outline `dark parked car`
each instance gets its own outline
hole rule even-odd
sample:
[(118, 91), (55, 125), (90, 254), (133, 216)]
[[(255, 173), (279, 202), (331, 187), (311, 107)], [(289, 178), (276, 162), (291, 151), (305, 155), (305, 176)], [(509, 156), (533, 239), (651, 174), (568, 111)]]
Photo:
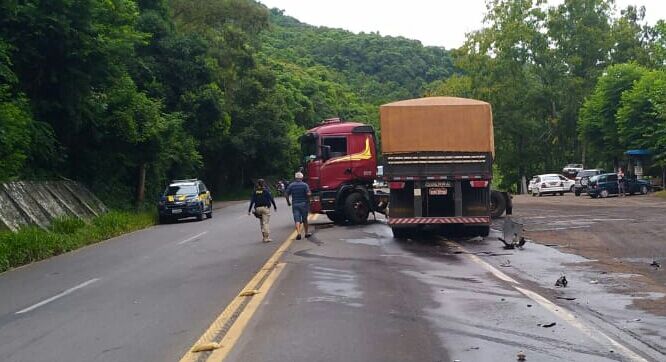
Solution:
[(162, 195), (158, 205), (159, 217), (160, 223), (187, 217), (195, 217), (199, 220), (203, 219), (204, 215), (210, 219), (212, 216), (213, 206), (211, 194), (202, 181), (195, 179), (190, 179), (186, 180), (175, 180), (171, 182)]
[(576, 196), (580, 196), (580, 194), (586, 192), (589, 178), (593, 176), (606, 173), (601, 169), (587, 169), (578, 172), (575, 178), (574, 193)]
[[(602, 197), (600, 198), (605, 198), (611, 195), (615, 195), (619, 194), (618, 179), (617, 174), (613, 173), (607, 173), (605, 174), (597, 175), (590, 178), (588, 184), (587, 193), (593, 198)], [(632, 195), (637, 193), (646, 194), (649, 192), (651, 187), (649, 182), (643, 180), (631, 179), (626, 179), (625, 192)]]

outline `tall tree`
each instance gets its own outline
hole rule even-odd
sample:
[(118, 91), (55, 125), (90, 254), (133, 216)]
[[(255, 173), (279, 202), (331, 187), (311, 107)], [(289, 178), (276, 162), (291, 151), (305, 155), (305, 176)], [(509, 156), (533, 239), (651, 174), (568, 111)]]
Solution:
[(593, 93), (587, 98), (580, 112), (580, 119), (578, 125), (579, 137), (586, 142), (589, 151), (588, 164), (597, 165), (608, 160), (613, 160), (613, 167), (617, 167), (619, 159), (627, 148), (626, 142), (621, 142), (619, 136), (616, 115), (620, 106), (620, 101), (623, 93), (633, 88), (635, 82), (641, 78), (648, 70), (633, 63), (610, 66), (599, 79)]

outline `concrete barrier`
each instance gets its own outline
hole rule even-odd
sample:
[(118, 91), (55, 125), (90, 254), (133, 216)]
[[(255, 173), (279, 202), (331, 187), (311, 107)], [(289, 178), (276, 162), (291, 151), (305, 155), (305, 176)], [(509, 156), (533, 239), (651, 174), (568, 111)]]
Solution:
[(46, 229), (52, 220), (59, 217), (73, 217), (85, 219), (97, 216), (108, 211), (106, 207), (98, 198), (82, 185), (73, 181), (43, 181), (39, 182), (25, 181), (18, 181), (0, 184), (0, 229), (7, 229), (15, 232), (24, 225), (35, 225)]

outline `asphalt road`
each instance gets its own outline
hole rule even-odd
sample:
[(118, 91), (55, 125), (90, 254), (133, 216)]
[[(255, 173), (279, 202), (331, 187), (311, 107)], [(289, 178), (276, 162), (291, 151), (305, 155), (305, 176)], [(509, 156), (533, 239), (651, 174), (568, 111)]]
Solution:
[[(279, 243), (262, 244), (257, 219), (247, 215), (247, 203), (216, 210), (212, 219), (199, 222), (186, 220), (173, 224), (156, 226), (18, 269), (0, 275), (0, 361), (52, 361), (177, 361), (208, 326), (213, 318), (229, 303), (277, 247)], [(272, 237), (283, 241), (291, 231), (291, 216), (283, 202), (273, 217)], [(42, 305), (38, 304), (55, 297), (59, 298)]]
[[(238, 341), (220, 346), (228, 352), (226, 361), (512, 361), (522, 352), (531, 361), (666, 361), (666, 318), (632, 306), (635, 298), (660, 298), (659, 293), (627, 294), (617, 290), (614, 283), (628, 278), (625, 274), (591, 266), (591, 261), (567, 249), (530, 242), (522, 250), (503, 250), (496, 230), (486, 239), (452, 240), (425, 234), (421, 240), (395, 240), (382, 219), (363, 226), (333, 226), (322, 216), (315, 223), (315, 235), (310, 240), (295, 240), (282, 256), (276, 279), (261, 297), (246, 326), (240, 327)], [(246, 203), (218, 210), (212, 220), (158, 226), (0, 275), (0, 361), (178, 361), (243, 288), (292, 231), (290, 216), (283, 203), (272, 223), (275, 244), (260, 244), (257, 221), (246, 215)], [(565, 273), (570, 282), (568, 288), (554, 288), (554, 280)], [(216, 355), (203, 351), (198, 360)], [(550, 210), (545, 198), (539, 208)]]

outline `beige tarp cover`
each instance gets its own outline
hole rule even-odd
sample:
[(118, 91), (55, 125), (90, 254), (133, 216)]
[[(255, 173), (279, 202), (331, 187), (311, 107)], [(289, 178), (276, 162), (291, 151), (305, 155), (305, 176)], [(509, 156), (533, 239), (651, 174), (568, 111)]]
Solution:
[(384, 154), (426, 151), (478, 152), (490, 152), (494, 154), (494, 140), (493, 133), (492, 112), (490, 104), (482, 101), (470, 99), (451, 97), (429, 97), (425, 98), (406, 100), (387, 104), (380, 106), (380, 120), (382, 144), (382, 150)]

